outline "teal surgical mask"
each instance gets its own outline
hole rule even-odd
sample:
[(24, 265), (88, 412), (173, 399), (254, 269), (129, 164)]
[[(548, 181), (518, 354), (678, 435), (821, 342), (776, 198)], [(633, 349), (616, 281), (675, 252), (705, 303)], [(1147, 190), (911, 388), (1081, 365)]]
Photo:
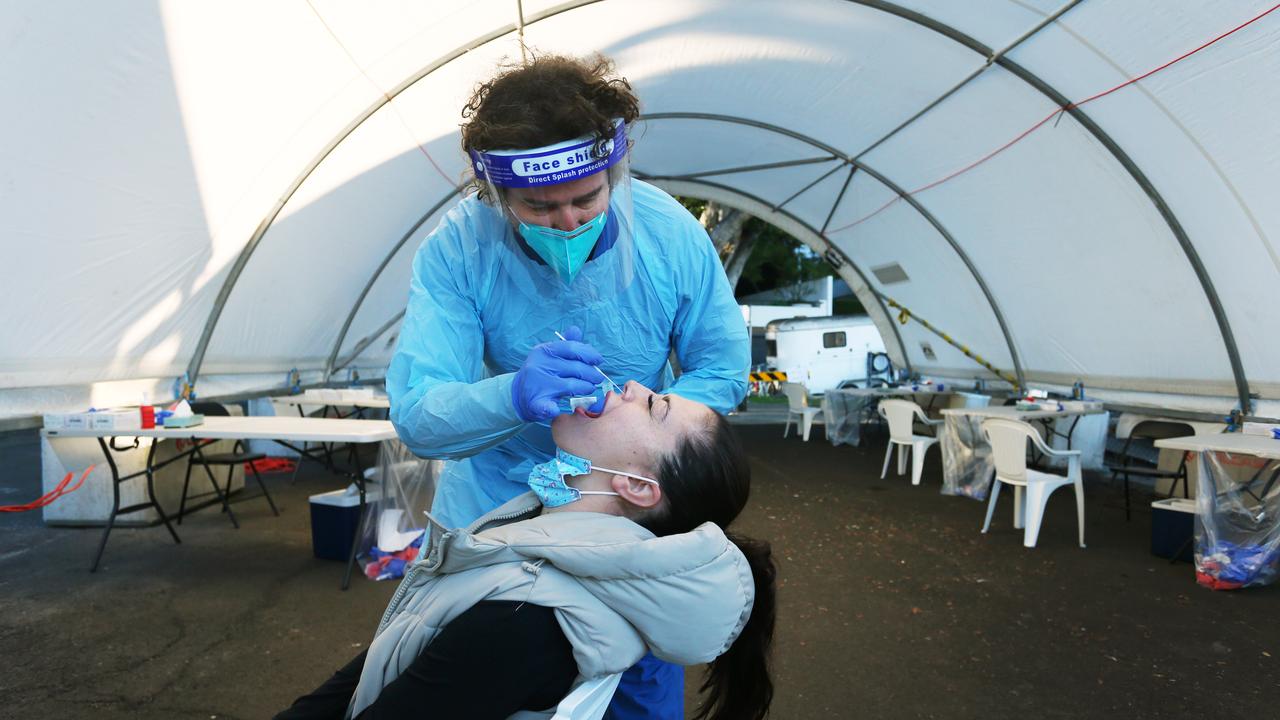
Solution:
[[(558, 448), (556, 457), (551, 460), (534, 466), (529, 475), (528, 484), (545, 507), (551, 508), (558, 507), (577, 501), (584, 495), (619, 495), (614, 492), (580, 490), (567, 484), (566, 477), (585, 475), (591, 474), (593, 467), (591, 461)], [(658, 486), (657, 480), (625, 472), (597, 466), (593, 469), (607, 473), (622, 475)]]
[(604, 229), (608, 214), (606, 210), (572, 231), (561, 231), (553, 228), (520, 222), (518, 228), (519, 233), (533, 250), (568, 284), (572, 282), (589, 257), (591, 252)]

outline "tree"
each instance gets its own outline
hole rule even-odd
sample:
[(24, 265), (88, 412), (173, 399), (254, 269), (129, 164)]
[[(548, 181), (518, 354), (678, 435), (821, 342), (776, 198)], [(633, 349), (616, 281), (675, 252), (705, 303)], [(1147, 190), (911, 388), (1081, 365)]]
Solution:
[(680, 201), (706, 228), (724, 265), (731, 286), (737, 295), (794, 286), (800, 283), (834, 274), (832, 268), (797, 239), (775, 227), (738, 209), (729, 208), (715, 202), (681, 197)]

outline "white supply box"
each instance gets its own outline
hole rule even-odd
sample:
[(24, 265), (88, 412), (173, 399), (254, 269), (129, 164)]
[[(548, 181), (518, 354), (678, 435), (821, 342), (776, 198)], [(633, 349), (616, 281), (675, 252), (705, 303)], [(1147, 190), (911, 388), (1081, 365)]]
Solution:
[(141, 428), (141, 416), (139, 408), (132, 408), (96, 410), (72, 413), (48, 413), (43, 416), (43, 427), (50, 430), (94, 429), (109, 430), (137, 430)]

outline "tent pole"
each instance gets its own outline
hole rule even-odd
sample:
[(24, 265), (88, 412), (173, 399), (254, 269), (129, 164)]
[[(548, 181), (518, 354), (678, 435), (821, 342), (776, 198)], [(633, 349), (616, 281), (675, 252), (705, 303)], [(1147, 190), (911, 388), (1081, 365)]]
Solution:
[[(483, 45), (516, 31), (515, 25), (510, 23), (478, 37), (431, 62), (379, 97), (369, 106), (349, 122), (307, 165), (283, 193), (255, 230), (237, 257), (219, 291), (188, 366), (187, 374), (191, 385), (195, 385), (209, 344), (227, 300), (249, 260), (278, 215), (301, 186), (328, 156), (349, 136), (375, 113), (417, 82), (456, 59)], [(583, 6), (593, 4), (602, 0), (569, 0), (525, 19), (525, 26)]]
[(819, 234), (824, 237), (827, 229), (834, 215), (843, 199), (846, 192), (858, 168), (856, 164), (851, 164), (848, 174), (835, 200), (832, 204), (831, 208), (825, 219)]
[(372, 333), (361, 339), (347, 356), (340, 361), (334, 369), (336, 371), (344, 368), (355, 360), (363, 351), (403, 318), (406, 311), (402, 309), (386, 322)]
[[(871, 285), (860, 267), (844, 254), (839, 248), (832, 245), (827, 249), (836, 252), (843, 264), (836, 269), (847, 266), (855, 277), (867, 288), (867, 293), (880, 311), (892, 332), (898, 346), (904, 366), (908, 372), (914, 372), (906, 347), (897, 326), (880, 296)], [(771, 207), (769, 203), (758, 197), (734, 188), (711, 181), (697, 179), (676, 181), (691, 185), (704, 187), (735, 196), (757, 204), (763, 209), (767, 210)], [(812, 244), (816, 245), (822, 243), (822, 236), (816, 229), (796, 216), (784, 210), (772, 210), (777, 214), (809, 233)], [(641, 179), (656, 179), (633, 167), (633, 175)], [(873, 307), (866, 302), (868, 298), (859, 293), (858, 298), (868, 308)], [(842, 274), (846, 281), (852, 279)], [(850, 283), (851, 288), (855, 287), (855, 283)], [(740, 208), (750, 213), (750, 209)]]
[(403, 246), (418, 230), (423, 224), (447, 203), (461, 192), (461, 188), (456, 188), (434, 205), (415, 222), (411, 226), (392, 247), (367, 282), (355, 301), (340, 330), (326, 362), (323, 377), (327, 380), (341, 366), (334, 366), (341, 347), (359, 309), (381, 274)]
[(846, 0), (866, 7), (891, 14), (936, 32), (988, 58), (1048, 98), (1072, 117), (1099, 142), (1128, 173), (1149, 198), (1176, 239), (1198, 279), (1219, 329), (1234, 379), (1241, 411), (1246, 414), (1252, 412), (1253, 404), (1248, 382), (1230, 324), (1213, 283), (1190, 239), (1167, 203), (1138, 166), (1106, 132), (1084, 112), (1043, 79), (1006, 57), (996, 55), (985, 45), (955, 28), (924, 14), (881, 0)]
[[(1021, 384), (1025, 381), (1020, 359), (1007, 323), (994, 297), (977, 268), (947, 229), (914, 198), (898, 185), (865, 164), (845, 155), (832, 146), (804, 134), (757, 120), (735, 116), (704, 113), (665, 112), (642, 116), (647, 120), (678, 119), (696, 119), (744, 125), (779, 134), (807, 143), (833, 154), (876, 179), (909, 204), (939, 232), (964, 264), (983, 293), (1004, 337), (1016, 375)], [(826, 236), (818, 233), (825, 241), (847, 259), (846, 255)], [(863, 282), (872, 287), (863, 275)]]
[(1083, 0), (1071, 0), (1031, 28), (1001, 50), (989, 54), (985, 63), (973, 71), (967, 76), (916, 113), (853, 156), (855, 160), (860, 159), (890, 139), (943, 102), (980, 75), (1001, 58), (1081, 2)]
[(833, 156), (817, 157), (741, 166), (676, 175), (662, 176), (654, 176), (650, 179), (663, 180), (683, 180), (720, 175), (790, 167), (836, 161), (841, 158)]

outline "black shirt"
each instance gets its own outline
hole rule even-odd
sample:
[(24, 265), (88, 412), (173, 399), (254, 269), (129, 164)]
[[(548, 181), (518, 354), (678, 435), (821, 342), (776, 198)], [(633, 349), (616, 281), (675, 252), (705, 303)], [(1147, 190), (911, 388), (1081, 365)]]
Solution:
[[(555, 706), (568, 692), (577, 674), (572, 648), (556, 620), (552, 608), (511, 601), (482, 601), (452, 620), (401, 675), (384, 688), (375, 702), (357, 717), (361, 720), (418, 717), (426, 710), (434, 716), (501, 720), (520, 710), (544, 710)], [(291, 707), (276, 716), (276, 720), (342, 718), (356, 687), (367, 654), (365, 650), (313, 692), (296, 700)]]

